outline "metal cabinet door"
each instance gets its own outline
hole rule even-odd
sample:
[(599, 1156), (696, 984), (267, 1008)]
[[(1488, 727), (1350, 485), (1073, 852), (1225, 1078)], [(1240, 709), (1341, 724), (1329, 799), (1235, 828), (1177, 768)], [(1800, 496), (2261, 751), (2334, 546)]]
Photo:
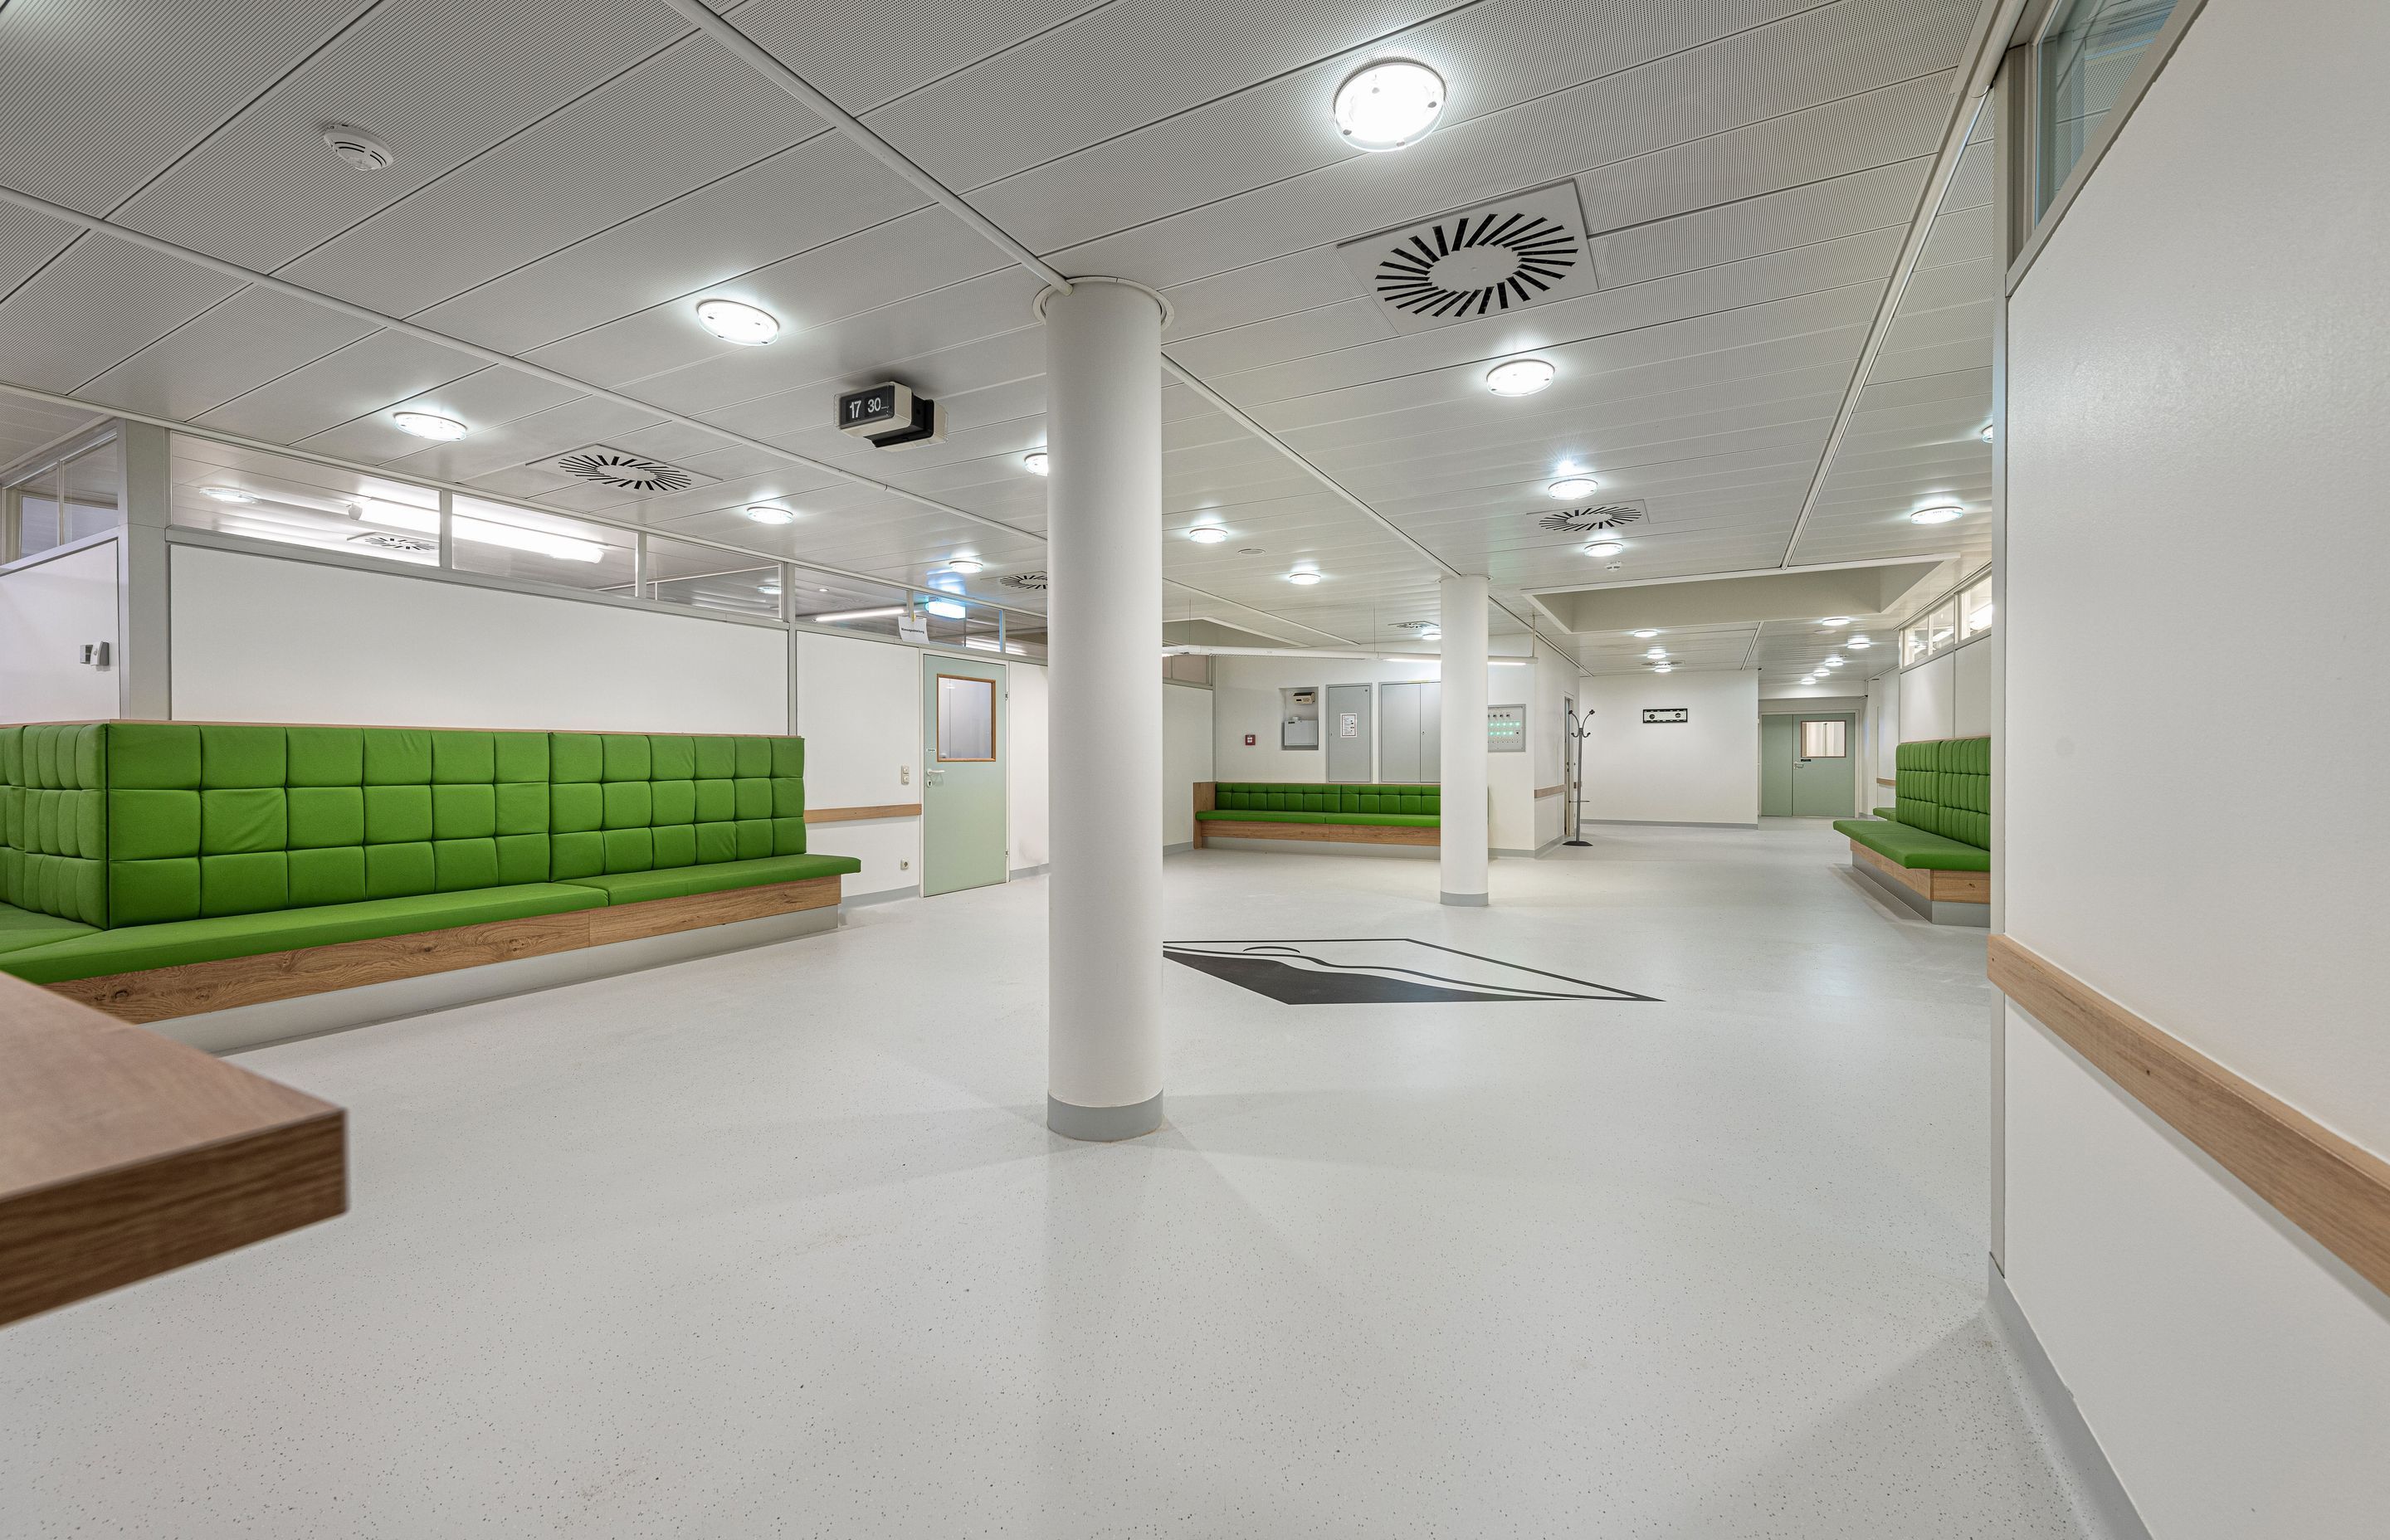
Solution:
[(1420, 687), (1414, 684), (1389, 684), (1380, 687), (1379, 772), (1377, 779), (1383, 782), (1406, 782), (1419, 779), (1420, 710), (1418, 693)]
[(1324, 733), (1327, 744), (1326, 779), (1330, 782), (1369, 782), (1372, 777), (1373, 725), (1370, 685), (1346, 685), (1328, 687)]

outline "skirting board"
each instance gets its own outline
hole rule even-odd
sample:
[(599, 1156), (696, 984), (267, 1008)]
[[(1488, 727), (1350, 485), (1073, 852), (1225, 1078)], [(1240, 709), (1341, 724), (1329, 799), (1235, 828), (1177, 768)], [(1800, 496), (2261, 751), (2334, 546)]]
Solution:
[(1535, 850), (1494, 848), (1489, 849), (1489, 855), (1496, 858), (1539, 859), (1561, 843), (1562, 837), (1557, 835)]
[(1165, 857), (1191, 851), (1196, 848), (1192, 841), (1169, 844), (1163, 847), (1163, 853)]
[(1990, 906), (1987, 903), (1971, 903), (1933, 900), (1891, 879), (1866, 863), (1854, 860), (1849, 869), (1883, 895), (1934, 924), (1988, 929)]
[[(1042, 863), (1034, 866), (1012, 869), (1009, 874), (1009, 880), (1020, 880), (1045, 875), (1050, 871), (1050, 863)], [(1171, 847), (1175, 849), (1182, 849), (1189, 847)]]
[(1437, 847), (1421, 845), (1381, 845), (1336, 841), (1288, 841), (1207, 836), (1204, 848), (1278, 853), (1329, 853), (1439, 861), (1441, 853)]
[(835, 929), (841, 922), (842, 909), (832, 905), (582, 948), (157, 1021), (147, 1029), (209, 1052), (226, 1054), (273, 1044), (762, 945)]
[(920, 897), (920, 888), (917, 885), (863, 894), (846, 894), (842, 901), (843, 906), (850, 909), (860, 906), (882, 904)]
[(2090, 1511), (2082, 1515), (2099, 1540), (2150, 1540), (2149, 1532), (2062, 1379), (2009, 1288), (1997, 1264), (1987, 1258), (1986, 1313), (1998, 1340), (2010, 1351), (2020, 1371), (2025, 1390), (2056, 1447), (2052, 1450), (2073, 1489)]
[(1756, 822), (1716, 822), (1593, 818), (1585, 818), (1580, 821), (1586, 824), (1626, 827), (1661, 828), (1717, 828), (1753, 830), (1759, 827)]

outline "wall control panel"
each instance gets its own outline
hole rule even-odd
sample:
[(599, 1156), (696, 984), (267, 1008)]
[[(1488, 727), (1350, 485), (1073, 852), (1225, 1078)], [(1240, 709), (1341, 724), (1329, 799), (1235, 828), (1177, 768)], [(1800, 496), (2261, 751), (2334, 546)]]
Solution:
[(1488, 752), (1524, 752), (1526, 746), (1526, 708), (1524, 704), (1489, 705), (1486, 725)]

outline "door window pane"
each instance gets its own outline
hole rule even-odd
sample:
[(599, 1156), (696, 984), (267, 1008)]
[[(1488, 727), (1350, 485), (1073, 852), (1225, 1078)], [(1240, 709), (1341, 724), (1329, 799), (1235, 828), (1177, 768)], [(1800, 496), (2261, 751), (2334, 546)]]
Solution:
[(1812, 759), (1846, 757), (1847, 723), (1838, 720), (1805, 721), (1801, 724), (1800, 757)]
[(941, 762), (986, 762), (995, 760), (995, 682), (983, 678), (938, 674), (937, 759)]
[(2071, 0), (2045, 33), (2036, 55), (2039, 101), (2038, 145), (2035, 207), (2037, 218), (2046, 211), (2166, 22), (2177, 0)]

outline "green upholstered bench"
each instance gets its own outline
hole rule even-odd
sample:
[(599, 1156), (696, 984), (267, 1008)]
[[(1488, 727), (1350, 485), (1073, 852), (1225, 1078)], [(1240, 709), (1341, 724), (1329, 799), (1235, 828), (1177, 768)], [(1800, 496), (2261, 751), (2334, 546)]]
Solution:
[(292, 725), (98, 723), (0, 727), (0, 969), (135, 1020), (152, 1020), (839, 904), (841, 879), (860, 863), (805, 852), (802, 738), (469, 731)]
[(1218, 782), (1195, 785), (1195, 844), (1201, 848), (1218, 839), (1266, 839), (1320, 843), (1435, 847), (1440, 841), (1440, 787), (1433, 785), (1332, 785)]
[(1874, 819), (1839, 819), (1833, 827), (1851, 840), (1853, 867), (1903, 904), (1938, 924), (1988, 925), (1990, 894), (1989, 802), (1990, 738), (1986, 738), (1903, 742), (1896, 749), (1895, 805)]

